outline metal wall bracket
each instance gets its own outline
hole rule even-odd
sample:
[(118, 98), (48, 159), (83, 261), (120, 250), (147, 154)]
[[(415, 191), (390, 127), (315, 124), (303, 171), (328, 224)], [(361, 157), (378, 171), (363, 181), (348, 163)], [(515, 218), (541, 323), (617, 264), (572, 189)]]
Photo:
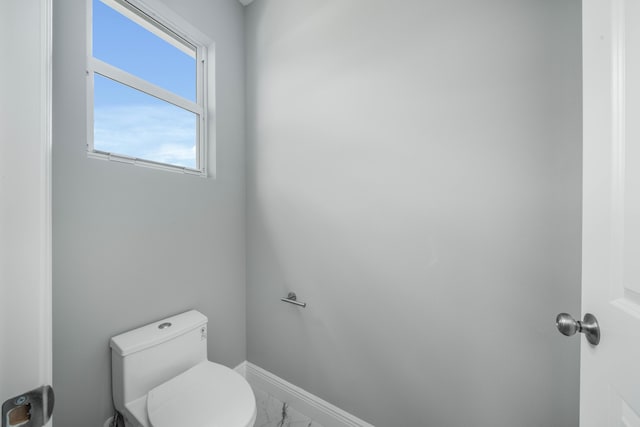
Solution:
[(49, 420), (53, 412), (55, 398), (53, 390), (49, 384), (35, 389), (28, 392), (11, 398), (5, 401), (2, 406), (2, 427), (43, 427)]
[(297, 295), (293, 292), (289, 292), (286, 298), (281, 298), (281, 301), (296, 305), (304, 308), (307, 304), (305, 302), (301, 302), (297, 301)]

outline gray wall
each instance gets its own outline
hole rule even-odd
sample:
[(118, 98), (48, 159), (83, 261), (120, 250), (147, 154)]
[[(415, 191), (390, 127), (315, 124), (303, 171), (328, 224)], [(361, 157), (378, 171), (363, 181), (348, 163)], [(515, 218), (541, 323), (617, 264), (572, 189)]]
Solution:
[[(581, 199), (581, 13), (579, 0), (257, 0), (246, 11), (248, 176), (248, 360), (380, 427), (391, 426), (577, 427), (579, 340), (566, 340), (555, 331), (554, 318), (559, 311), (579, 312)], [(310, 304), (304, 311), (277, 301), (291, 289)]]
[(87, 158), (85, 146), (85, 2), (77, 0), (55, 0), (54, 5), (54, 237), (54, 382), (56, 389), (56, 425), (67, 427), (100, 426), (111, 413), (109, 336), (194, 307), (209, 317), (209, 358), (229, 366), (234, 366), (246, 359), (245, 312), (244, 98), (243, 9), (236, 0), (169, 0), (164, 2), (216, 42), (217, 64), (217, 179), (204, 179)]

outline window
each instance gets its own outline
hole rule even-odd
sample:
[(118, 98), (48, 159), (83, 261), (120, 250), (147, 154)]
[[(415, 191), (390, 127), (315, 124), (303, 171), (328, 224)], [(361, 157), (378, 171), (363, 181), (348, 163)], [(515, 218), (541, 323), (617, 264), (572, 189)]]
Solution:
[(207, 135), (206, 47), (148, 10), (144, 10), (135, 0), (89, 0), (92, 6), (88, 64), (89, 127), (88, 152), (93, 157), (206, 176)]

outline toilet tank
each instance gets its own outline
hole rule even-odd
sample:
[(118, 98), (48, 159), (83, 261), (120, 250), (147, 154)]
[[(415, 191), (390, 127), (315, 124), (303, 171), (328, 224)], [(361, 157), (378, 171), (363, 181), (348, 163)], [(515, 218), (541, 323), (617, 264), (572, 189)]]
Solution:
[(125, 405), (145, 395), (152, 389), (207, 359), (207, 318), (195, 309), (124, 333), (110, 339), (112, 358), (112, 382), (114, 403), (118, 411), (124, 412)]

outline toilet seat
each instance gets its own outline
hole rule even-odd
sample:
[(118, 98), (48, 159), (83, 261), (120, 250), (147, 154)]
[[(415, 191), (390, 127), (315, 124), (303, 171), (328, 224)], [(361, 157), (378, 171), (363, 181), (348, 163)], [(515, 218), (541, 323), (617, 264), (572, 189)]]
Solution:
[(147, 396), (147, 414), (152, 427), (176, 427), (180, 426), (199, 427), (253, 427), (256, 416), (256, 404), (254, 394), (246, 380), (236, 372), (224, 366), (208, 361), (204, 361), (185, 372), (151, 390)]

